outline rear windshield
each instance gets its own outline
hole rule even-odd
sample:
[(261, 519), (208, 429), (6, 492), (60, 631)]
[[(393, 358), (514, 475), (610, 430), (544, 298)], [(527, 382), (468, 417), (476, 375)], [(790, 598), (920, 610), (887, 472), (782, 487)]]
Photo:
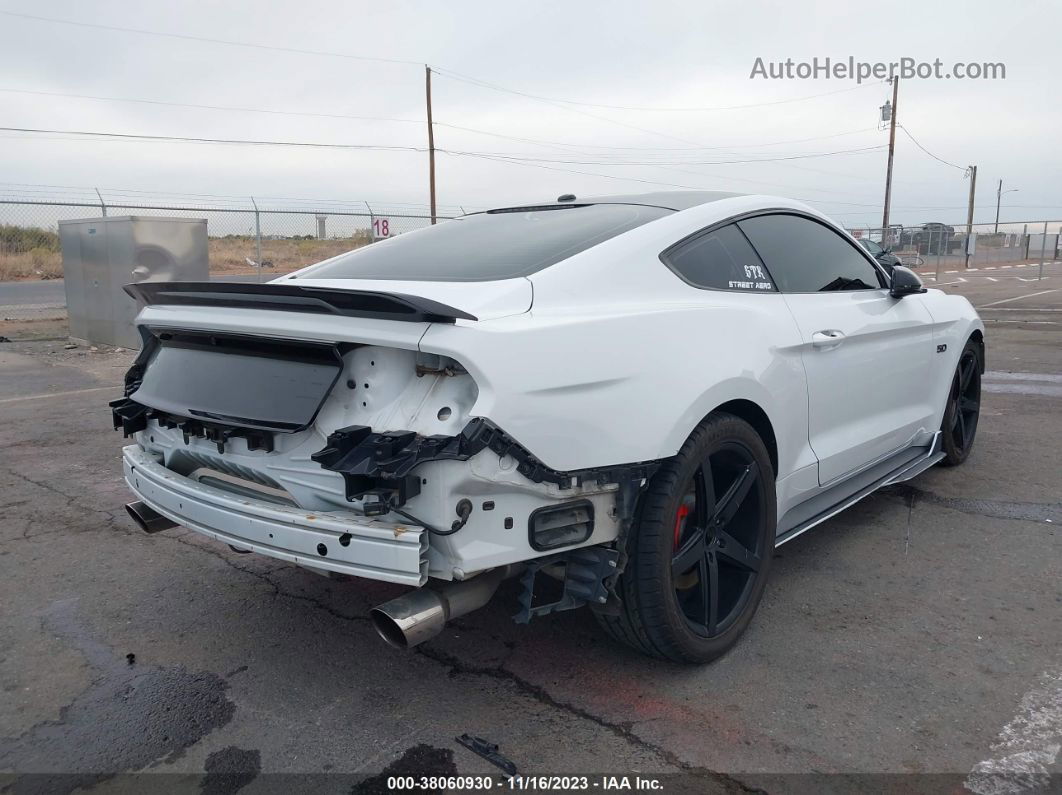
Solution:
[(597, 204), (492, 211), (441, 222), (431, 228), (403, 235), (344, 254), (302, 274), (302, 278), (363, 279), (430, 281), (482, 281), (512, 278), (529, 275), (620, 234), (671, 213), (668, 209), (638, 205)]

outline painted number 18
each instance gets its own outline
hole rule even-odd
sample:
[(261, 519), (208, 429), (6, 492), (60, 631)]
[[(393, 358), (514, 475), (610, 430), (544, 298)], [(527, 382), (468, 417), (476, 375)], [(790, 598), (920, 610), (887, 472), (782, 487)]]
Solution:
[(381, 238), (385, 238), (390, 236), (389, 219), (383, 218), (375, 218), (372, 222), (372, 226), (374, 237)]

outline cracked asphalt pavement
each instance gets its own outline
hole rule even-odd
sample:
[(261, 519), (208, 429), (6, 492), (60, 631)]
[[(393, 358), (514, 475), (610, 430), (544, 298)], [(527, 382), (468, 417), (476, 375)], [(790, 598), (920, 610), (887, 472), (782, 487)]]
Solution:
[[(1020, 282), (972, 280), (949, 288), (967, 292), (976, 305), (1015, 298), (986, 313), (989, 364), (977, 444), (966, 466), (933, 469), (907, 484), (882, 491), (780, 549), (766, 596), (749, 631), (733, 652), (709, 667), (682, 667), (644, 658), (605, 639), (586, 610), (557, 614), (521, 627), (510, 621), (516, 591), (508, 584), (490, 605), (455, 622), (439, 638), (412, 652), (395, 651), (378, 640), (366, 616), (370, 607), (403, 591), (400, 587), (354, 580), (333, 580), (269, 558), (240, 554), (179, 527), (150, 537), (135, 530), (121, 506), (130, 500), (119, 470), (120, 435), (112, 431), (106, 403), (115, 395), (131, 354), (66, 348), (56, 340), (0, 344), (0, 784), (15, 792), (52, 791), (99, 785), (118, 772), (194, 774), (205, 792), (266, 789), (269, 773), (325, 774), (317, 788), (349, 791), (349, 773), (382, 790), (381, 771), (494, 774), (495, 768), (454, 741), (463, 732), (487, 738), (524, 773), (681, 773), (692, 791), (797, 790), (805, 773), (948, 774), (951, 788), (999, 751), (1000, 736), (1047, 675), (1062, 670), (1062, 324), (1062, 291)], [(1057, 756), (1039, 757), (1048, 773), (1062, 773)]]

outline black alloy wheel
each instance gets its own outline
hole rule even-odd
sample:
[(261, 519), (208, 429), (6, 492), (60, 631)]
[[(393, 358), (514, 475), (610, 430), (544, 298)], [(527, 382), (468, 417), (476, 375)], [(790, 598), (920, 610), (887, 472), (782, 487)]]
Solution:
[(952, 382), (942, 424), (944, 458), (942, 464), (955, 465), (963, 463), (971, 451), (978, 426), (981, 388), (981, 364), (978, 346), (973, 342), (968, 342), (961, 355)]
[(640, 498), (637, 514), (627, 540), (629, 560), (616, 588), (621, 600), (618, 611), (596, 610), (598, 621), (611, 636), (649, 655), (681, 662), (706, 662), (717, 658), (734, 645), (751, 620), (766, 586), (777, 528), (775, 482), (772, 460), (763, 439), (751, 425), (736, 416), (720, 412), (712, 414), (694, 431), (679, 452), (657, 472)]

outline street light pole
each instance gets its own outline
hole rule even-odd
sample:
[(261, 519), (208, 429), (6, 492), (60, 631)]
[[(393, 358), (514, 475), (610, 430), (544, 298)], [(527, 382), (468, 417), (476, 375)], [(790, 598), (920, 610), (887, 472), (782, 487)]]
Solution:
[(999, 218), (1002, 189), (1002, 179), (1000, 179), (998, 183), (997, 192), (997, 204), (994, 227), (994, 233), (998, 233)]
[(1019, 189), (1010, 189), (1006, 191), (1002, 191), (1002, 180), (1000, 178), (997, 189), (997, 204), (994, 228), (994, 233), (998, 233), (999, 220), (1001, 200), (1002, 195), (1007, 192), (1017, 192)]

